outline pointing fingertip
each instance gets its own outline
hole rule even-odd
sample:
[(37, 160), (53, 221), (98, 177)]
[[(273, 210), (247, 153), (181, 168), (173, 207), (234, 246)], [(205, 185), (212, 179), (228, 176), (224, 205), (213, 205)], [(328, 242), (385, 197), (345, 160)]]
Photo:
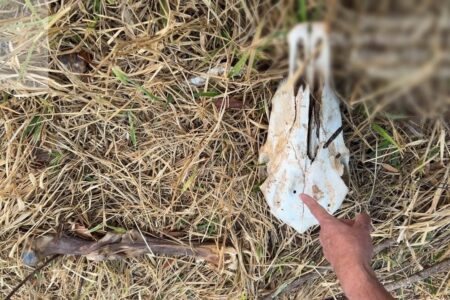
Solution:
[(303, 201), (308, 201), (312, 198), (306, 194), (302, 193), (300, 195), (300, 199)]
[(319, 222), (319, 223), (323, 223), (326, 220), (331, 217), (327, 211), (313, 198), (310, 196), (306, 194), (303, 193), (299, 195), (302, 202), (308, 207), (310, 211), (313, 215)]

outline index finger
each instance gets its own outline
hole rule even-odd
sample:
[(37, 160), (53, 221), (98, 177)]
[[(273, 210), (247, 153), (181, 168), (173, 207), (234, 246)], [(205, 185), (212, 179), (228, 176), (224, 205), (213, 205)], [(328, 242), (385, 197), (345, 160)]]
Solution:
[(319, 224), (321, 224), (325, 221), (331, 219), (329, 218), (333, 218), (316, 200), (306, 194), (300, 194), (300, 198), (303, 202), (309, 209), (313, 215), (319, 222)]

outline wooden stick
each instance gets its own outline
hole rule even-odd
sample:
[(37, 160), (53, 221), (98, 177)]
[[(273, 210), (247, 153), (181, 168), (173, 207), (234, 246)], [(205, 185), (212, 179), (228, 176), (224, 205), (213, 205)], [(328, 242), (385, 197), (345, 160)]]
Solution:
[[(401, 280), (389, 283), (384, 285), (385, 289), (390, 292), (406, 286), (411, 285), (438, 273), (450, 271), (450, 258), (438, 263), (430, 267), (416, 273), (408, 277)], [(337, 300), (346, 299), (344, 294), (340, 293), (331, 297), (325, 298), (325, 300)]]
[(416, 273), (408, 277), (401, 280), (386, 284), (383, 286), (389, 291), (393, 291), (406, 286), (411, 285), (422, 280), (427, 278), (435, 274), (443, 272), (450, 272), (450, 258), (448, 258), (430, 267)]

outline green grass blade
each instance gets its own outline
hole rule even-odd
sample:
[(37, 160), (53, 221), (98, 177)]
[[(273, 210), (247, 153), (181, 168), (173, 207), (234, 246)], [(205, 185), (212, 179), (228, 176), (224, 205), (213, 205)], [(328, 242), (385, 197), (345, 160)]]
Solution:
[(119, 68), (121, 67), (115, 66), (112, 69), (112, 71), (114, 75), (120, 82), (124, 84), (128, 84), (132, 83), (128, 76)]
[(101, 12), (101, 1), (99, 0), (93, 0), (93, 9), (95, 14), (100, 14)]
[(375, 123), (372, 124), (372, 129), (376, 132), (382, 137), (390, 144), (394, 146), (398, 149), (400, 148), (391, 135), (384, 129), (379, 125)]
[(143, 94), (151, 100), (154, 101), (161, 101), (161, 99), (157, 97), (150, 92), (146, 89), (143, 86), (139, 85), (130, 79), (127, 74), (122, 71), (119, 66), (112, 67), (112, 71), (115, 77), (122, 83), (131, 85), (135, 87)]
[(247, 61), (249, 57), (249, 52), (246, 52), (241, 56), (239, 60), (231, 69), (228, 75), (229, 77), (233, 77), (239, 75), (241, 72)]
[(90, 229), (88, 229), (88, 231), (89, 233), (93, 233), (99, 231), (99, 230), (103, 229), (103, 224), (101, 224), (103, 223), (99, 224), (94, 227)]
[(137, 143), (136, 130), (134, 120), (134, 115), (130, 112), (128, 112), (129, 130), (129, 132), (130, 140), (133, 146), (134, 147), (136, 148), (137, 147)]
[(183, 185), (181, 192), (181, 194), (182, 194), (188, 190), (194, 182), (197, 175), (197, 171), (194, 171), (188, 178)]
[(142, 93), (152, 101), (163, 101), (160, 98), (154, 95), (142, 86), (138, 85), (137, 86), (138, 90)]
[(40, 116), (34, 116), (30, 122), (30, 123), (25, 129), (23, 135), (23, 137), (27, 137), (31, 135), (32, 135), (32, 140), (36, 142), (40, 140), (43, 123), (43, 118)]
[(125, 228), (119, 227), (109, 225), (105, 225), (110, 229), (111, 229), (117, 234), (124, 234), (128, 231)]
[(50, 163), (53, 166), (59, 165), (60, 161), (61, 163), (62, 157), (62, 153), (57, 151), (52, 151), (50, 155), (51, 155), (52, 159)]
[(301, 22), (306, 22), (308, 21), (307, 12), (307, 7), (306, 0), (299, 0), (298, 3), (299, 7), (298, 16), (298, 21)]
[(194, 96), (195, 98), (204, 97), (210, 98), (215, 97), (220, 95), (222, 93), (215, 91), (204, 91), (206, 92), (202, 92), (194, 93)]
[(34, 116), (30, 122), (30, 124), (25, 128), (24, 132), (24, 136), (28, 136), (31, 132), (33, 132), (36, 125), (40, 122), (41, 122), (41, 116)]

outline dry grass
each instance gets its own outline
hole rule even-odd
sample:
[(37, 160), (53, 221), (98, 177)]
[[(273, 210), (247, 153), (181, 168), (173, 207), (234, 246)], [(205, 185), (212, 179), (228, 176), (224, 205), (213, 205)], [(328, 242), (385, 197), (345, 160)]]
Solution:
[[(180, 241), (213, 241), (220, 247), (227, 244), (238, 250), (240, 264), (234, 273), (184, 258), (146, 257), (121, 261), (94, 263), (81, 258), (59, 258), (38, 274), (17, 293), (17, 299), (44, 298), (116, 299), (121, 298), (182, 299), (253, 299), (324, 265), (316, 228), (301, 236), (272, 217), (257, 186), (264, 180), (257, 164), (258, 150), (264, 141), (271, 98), (278, 83), (287, 73), (287, 49), (284, 39), (287, 31), (304, 13), (297, 15), (298, 4), (291, 1), (154, 1), (94, 1), (58, 1), (52, 4), (54, 19), (47, 33), (51, 90), (37, 93), (23, 86), (4, 85), (0, 105), (0, 290), (4, 296), (32, 270), (20, 263), (21, 250), (27, 238), (57, 230), (59, 226), (78, 222), (100, 234), (112, 226), (130, 229), (135, 228), (156, 236), (165, 236), (174, 231)], [(433, 88), (435, 79), (408, 80), (385, 91), (389, 83), (361, 76), (361, 71), (347, 65), (345, 50), (336, 54), (336, 87), (344, 100), (345, 136), (351, 152), (350, 193), (338, 215), (351, 217), (361, 210), (370, 211), (375, 228), (373, 235), (377, 243), (389, 238), (399, 239), (399, 245), (374, 258), (374, 266), (383, 282), (395, 281), (450, 255), (449, 132), (444, 118), (448, 102), (440, 106), (439, 113), (425, 117), (397, 117), (404, 106), (393, 105), (396, 114), (383, 112), (398, 98), (448, 99), (447, 90)], [(352, 17), (373, 11), (371, 7), (357, 4), (324, 6), (319, 0), (307, 4), (307, 18), (332, 20), (335, 29), (345, 33), (354, 32)], [(449, 298), (448, 271), (395, 292), (404, 298)], [(297, 298), (318, 299), (340, 293), (340, 288), (333, 274), (301, 286)], [(81, 51), (91, 56), (88, 69), (81, 75), (69, 71), (57, 56)], [(225, 66), (228, 71), (197, 87), (189, 83), (189, 77), (201, 75), (216, 66)], [(393, 8), (380, 1), (378, 12), (382, 14)], [(219, 107), (222, 101), (234, 103), (237, 109)], [(430, 9), (420, 6), (394, 9)]]

